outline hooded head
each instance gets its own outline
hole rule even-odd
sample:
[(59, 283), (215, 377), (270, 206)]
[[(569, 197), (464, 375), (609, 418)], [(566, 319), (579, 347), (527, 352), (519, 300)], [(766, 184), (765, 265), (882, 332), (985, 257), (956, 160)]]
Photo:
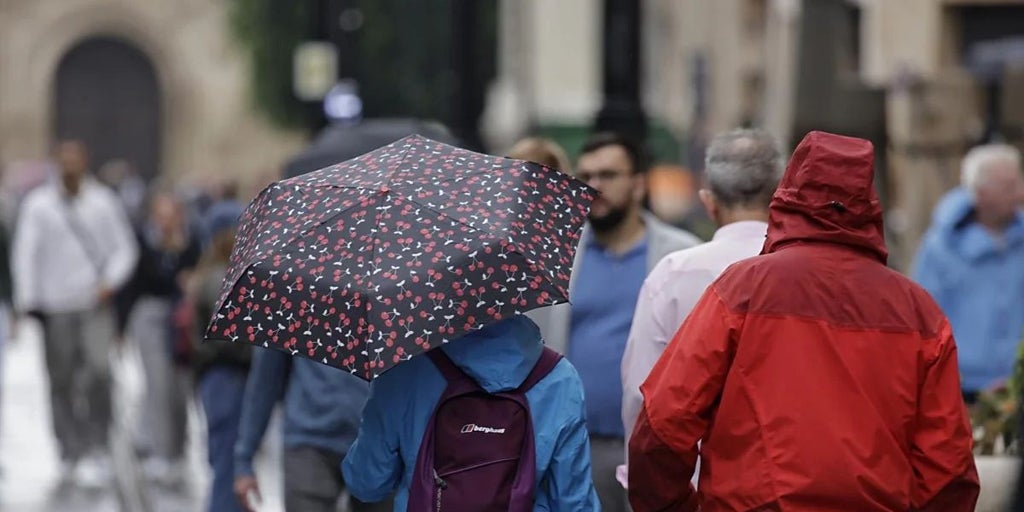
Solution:
[(443, 349), (456, 365), (469, 375), (486, 390), (491, 393), (515, 389), (524, 381), (541, 355), (543, 344), (539, 327), (525, 315), (514, 315), (471, 332), (445, 345)]
[(761, 254), (774, 252), (783, 246), (796, 242), (821, 242), (845, 245), (862, 251), (885, 263), (887, 256), (883, 231), (882, 211), (873, 183), (873, 146), (867, 140), (814, 131), (806, 135), (794, 151), (780, 184), (771, 201), (767, 239)]

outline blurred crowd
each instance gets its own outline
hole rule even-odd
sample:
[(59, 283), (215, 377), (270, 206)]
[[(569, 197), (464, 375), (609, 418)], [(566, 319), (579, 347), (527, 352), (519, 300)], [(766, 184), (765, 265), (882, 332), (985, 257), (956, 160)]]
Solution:
[[(51, 162), (13, 166), (4, 177), (3, 227), (0, 231), (0, 298), (5, 306), (6, 340), (21, 322), (36, 321), (42, 328), (55, 438), (59, 446), (61, 478), (85, 486), (108, 486), (112, 480), (109, 435), (113, 412), (111, 354), (132, 343), (141, 356), (145, 386), (133, 442), (147, 480), (171, 488), (185, 484), (189, 401), (199, 402), (212, 474), (207, 505), (210, 511), (254, 510), (261, 488), (252, 466), (277, 403), (283, 406), (285, 498), (287, 510), (333, 510), (346, 485), (341, 463), (356, 437), (369, 387), (366, 383), (319, 363), (241, 344), (201, 342), (219, 299), (240, 219), (250, 196), (231, 183), (197, 186), (144, 180), (127, 162), (90, 162), (88, 147), (70, 139), (56, 145)], [(571, 302), (531, 313), (548, 346), (565, 355), (579, 374), (586, 399), (586, 422), (594, 489), (604, 511), (628, 511), (630, 437), (638, 423), (645, 425), (640, 387), (707, 288), (733, 263), (762, 253), (769, 228), (769, 209), (786, 162), (773, 138), (759, 130), (739, 130), (718, 135), (709, 145), (700, 184), (670, 168), (651, 165), (642, 146), (619, 134), (596, 134), (580, 148), (575, 163), (553, 140), (527, 137), (506, 152), (507, 156), (536, 162), (571, 174), (598, 190), (579, 246)], [(948, 318), (957, 343), (961, 397), (969, 407), (1021, 384), (1013, 379), (1024, 329), (1024, 184), (1019, 149), (993, 144), (976, 147), (963, 160), (961, 185), (942, 198), (916, 259), (912, 278), (926, 290)], [(1020, 437), (1003, 424), (996, 426), (999, 451), (1014, 451)], [(386, 510), (390, 504), (368, 504), (351, 497), (350, 510)]]

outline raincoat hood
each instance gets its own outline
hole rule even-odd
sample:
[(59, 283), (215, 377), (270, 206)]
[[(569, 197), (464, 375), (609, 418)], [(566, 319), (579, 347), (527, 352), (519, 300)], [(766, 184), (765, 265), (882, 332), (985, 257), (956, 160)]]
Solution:
[(484, 389), (491, 393), (515, 389), (524, 381), (539, 358), (544, 346), (538, 326), (526, 316), (516, 315), (467, 334), (443, 346), (445, 354)]
[(973, 196), (963, 187), (958, 187), (953, 189), (943, 196), (937, 204), (933, 212), (932, 220), (934, 225), (938, 228), (944, 231), (952, 231), (972, 214), (975, 206)]
[(770, 205), (769, 228), (762, 254), (772, 253), (793, 242), (823, 242), (845, 245), (868, 253), (884, 263), (887, 258), (883, 229), (882, 210), (873, 183), (873, 146), (868, 140), (814, 131), (806, 135), (795, 150)]
[[(976, 224), (975, 217), (976, 203), (971, 193), (961, 186), (953, 189), (941, 198), (933, 211), (931, 228), (926, 236), (926, 243), (934, 244), (947, 249), (975, 264), (988, 257), (1002, 254), (1008, 249), (1013, 249), (1016, 254), (1024, 243), (1024, 212), (1018, 211), (1016, 219), (1005, 228), (1002, 242), (996, 240), (983, 228)], [(979, 282), (989, 282), (986, 278)]]

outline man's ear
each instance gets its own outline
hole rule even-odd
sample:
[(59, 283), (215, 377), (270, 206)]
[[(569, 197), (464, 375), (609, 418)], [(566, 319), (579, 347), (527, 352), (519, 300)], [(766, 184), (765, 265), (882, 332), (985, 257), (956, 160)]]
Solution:
[(703, 188), (698, 191), (698, 196), (705, 209), (708, 216), (711, 220), (717, 223), (718, 221), (719, 207), (716, 199), (712, 191), (708, 189)]
[(637, 173), (632, 177), (633, 181), (633, 189), (632, 194), (633, 198), (636, 203), (643, 204), (645, 199), (649, 195), (648, 186), (648, 181), (646, 173)]

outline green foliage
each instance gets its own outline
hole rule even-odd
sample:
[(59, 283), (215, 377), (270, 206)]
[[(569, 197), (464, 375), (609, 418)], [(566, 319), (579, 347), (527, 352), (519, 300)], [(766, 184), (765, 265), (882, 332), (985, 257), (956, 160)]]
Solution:
[(454, 77), (450, 67), (450, 10), (448, 1), (428, 0), (409, 2), (397, 0), (378, 0), (361, 3), (365, 24), (360, 34), (360, 55), (357, 74), (366, 117), (404, 116), (431, 118), (447, 121), (449, 111), (447, 93), (453, 87)]
[[(459, 41), (454, 32), (451, 0), (374, 0), (359, 3), (366, 22), (359, 35), (359, 52), (357, 74), (366, 117), (419, 117), (451, 122), (451, 104), (456, 78), (452, 66), (452, 45)], [(471, 42), (474, 47), (478, 75), (474, 78), (483, 89), (496, 73), (496, 46), (497, 2), (483, 1), (476, 4), (477, 17), (476, 40)]]
[[(451, 122), (451, 108), (456, 78), (452, 66), (452, 45), (459, 42), (454, 36), (452, 0), (350, 0), (348, 7), (359, 9), (363, 17), (362, 26), (350, 37), (354, 48), (340, 48), (349, 69), (340, 70), (342, 74), (357, 79), (365, 117), (419, 117)], [(320, 115), (318, 108), (295, 99), (292, 90), (292, 55), (298, 43), (323, 36), (317, 0), (232, 0), (230, 18), (232, 31), (245, 50), (251, 62), (250, 88), (255, 105), (275, 123), (285, 127), (312, 127)], [(495, 73), (496, 47), (497, 1), (477, 2), (476, 40), (470, 42), (477, 57), (478, 76), (474, 77), (482, 92)]]
[(1021, 451), (1021, 441), (1018, 437), (1021, 406), (1024, 395), (1024, 340), (1018, 347), (1017, 357), (1012, 375), (1004, 385), (979, 393), (977, 402), (970, 409), (972, 424), (975, 429), (975, 451), (980, 454), (989, 455), (996, 452), (997, 441), (1001, 440), (1005, 451), (1016, 453)]
[(311, 14), (311, 2), (307, 0), (232, 0), (230, 19), (232, 31), (247, 53), (251, 64), (250, 89), (254, 103), (273, 123), (288, 128), (309, 128), (315, 111), (297, 99), (292, 92), (292, 53), (299, 43), (310, 38), (312, 33)]

